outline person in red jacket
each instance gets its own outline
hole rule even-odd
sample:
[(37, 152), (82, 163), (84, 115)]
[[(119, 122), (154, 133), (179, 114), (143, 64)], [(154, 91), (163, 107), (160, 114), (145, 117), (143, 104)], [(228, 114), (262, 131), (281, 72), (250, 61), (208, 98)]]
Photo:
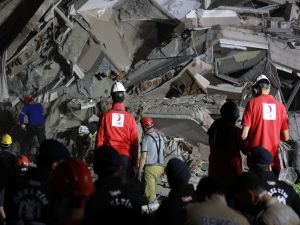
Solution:
[(122, 164), (123, 170), (123, 182), (126, 182), (129, 176), (132, 166), (137, 167), (138, 163), (137, 159), (138, 141), (138, 131), (136, 122), (134, 117), (129, 113), (125, 111), (124, 101), (125, 99), (125, 89), (121, 82), (115, 82), (112, 87), (111, 92), (113, 103), (112, 108), (108, 111), (102, 114), (99, 120), (98, 130), (96, 138), (96, 149), (103, 145), (108, 145), (112, 147), (117, 150), (121, 157)]
[(243, 116), (242, 126), (243, 125), (241, 138), (245, 140), (247, 149), (246, 150), (248, 158), (248, 163), (251, 167), (251, 150), (256, 147), (260, 146), (268, 150), (272, 154), (273, 158), (273, 168), (276, 172), (280, 172), (280, 164), (278, 154), (278, 150), (280, 139), (284, 141), (289, 141), (288, 120), (287, 111), (285, 106), (271, 95), (270, 94), (271, 83), (268, 78), (264, 75), (259, 75), (253, 85), (253, 91), (256, 97), (252, 99), (247, 103)]

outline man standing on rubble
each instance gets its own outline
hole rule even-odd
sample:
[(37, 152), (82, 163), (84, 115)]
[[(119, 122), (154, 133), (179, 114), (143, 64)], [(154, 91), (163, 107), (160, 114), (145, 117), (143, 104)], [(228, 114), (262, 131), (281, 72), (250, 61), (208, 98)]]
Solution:
[[(44, 110), (42, 104), (34, 102), (32, 96), (25, 96), (23, 100), (24, 101), (24, 105), (19, 116), (19, 122), (21, 126), (21, 128), (25, 130), (26, 134), (25, 139), (21, 147), (21, 154), (25, 155), (29, 155), (30, 153), (30, 149), (32, 142), (33, 138), (36, 136), (38, 140), (40, 147), (45, 138), (45, 125)], [(28, 122), (29, 123), (25, 124), (25, 118), (27, 115)]]
[(98, 130), (96, 138), (96, 149), (103, 145), (108, 145), (112, 147), (117, 150), (121, 157), (122, 164), (123, 170), (123, 182), (127, 181), (132, 168), (131, 165), (137, 167), (138, 163), (137, 159), (138, 141), (138, 131), (136, 122), (134, 117), (129, 113), (125, 111), (124, 101), (125, 99), (125, 89), (121, 82), (115, 82), (112, 87), (111, 92), (113, 103), (112, 108), (108, 111), (102, 114), (99, 121)]
[(140, 161), (139, 162), (138, 179), (145, 182), (145, 194), (150, 204), (152, 202), (156, 199), (156, 188), (157, 182), (160, 177), (164, 171), (164, 165), (163, 167), (164, 159), (165, 143), (163, 135), (154, 128), (154, 123), (151, 117), (144, 117), (141, 121), (142, 128), (144, 132), (144, 135), (142, 141)]
[(264, 75), (259, 75), (255, 81), (252, 87), (255, 98), (251, 99), (247, 104), (244, 112), (242, 126), (243, 124), (242, 136), (241, 136), (244, 141), (246, 141), (246, 150), (248, 157), (248, 163), (251, 167), (251, 150), (255, 147), (260, 146), (266, 149), (271, 153), (274, 158), (273, 163), (273, 168), (276, 172), (280, 172), (280, 163), (278, 155), (278, 149), (281, 138), (284, 142), (289, 140), (288, 122), (288, 118), (286, 108), (283, 104), (274, 98), (270, 93), (271, 84), (268, 78)]

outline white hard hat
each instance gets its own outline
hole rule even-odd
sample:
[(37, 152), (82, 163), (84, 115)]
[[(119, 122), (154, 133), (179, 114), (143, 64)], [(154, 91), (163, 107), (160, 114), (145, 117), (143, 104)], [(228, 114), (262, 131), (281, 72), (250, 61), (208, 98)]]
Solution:
[(111, 93), (118, 92), (125, 92), (126, 91), (125, 88), (121, 82), (115, 82), (112, 87), (111, 92)]
[(254, 83), (254, 85), (258, 82), (262, 80), (267, 80), (267, 81), (270, 85), (270, 81), (266, 75), (262, 74), (261, 75), (257, 77)]
[(87, 126), (81, 125), (80, 127), (79, 125), (78, 133), (79, 135), (83, 135), (88, 134), (90, 133), (89, 128)]

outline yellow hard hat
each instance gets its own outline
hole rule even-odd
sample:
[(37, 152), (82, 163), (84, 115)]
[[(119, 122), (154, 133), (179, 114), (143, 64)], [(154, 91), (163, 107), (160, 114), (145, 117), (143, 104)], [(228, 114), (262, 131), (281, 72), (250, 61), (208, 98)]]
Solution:
[(7, 146), (12, 144), (12, 138), (9, 134), (5, 134), (2, 136), (1, 143), (1, 144)]

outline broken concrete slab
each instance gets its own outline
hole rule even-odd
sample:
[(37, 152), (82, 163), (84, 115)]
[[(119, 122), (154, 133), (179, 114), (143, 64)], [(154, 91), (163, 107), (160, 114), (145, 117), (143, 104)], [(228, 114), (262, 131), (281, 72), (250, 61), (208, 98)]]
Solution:
[(6, 68), (6, 64), (7, 52), (5, 51), (0, 54), (0, 102), (7, 101), (9, 98), (8, 86), (7, 81)]
[(193, 144), (202, 143), (208, 143), (206, 131), (213, 121), (209, 114), (219, 114), (219, 109), (224, 102), (226, 97), (219, 95), (213, 95), (209, 96), (205, 95), (199, 95), (195, 96), (187, 96), (176, 99), (158, 99), (132, 98), (127, 100), (126, 104), (130, 112), (132, 109), (137, 117), (140, 114), (144, 116), (148, 115), (154, 118), (157, 127), (162, 130), (168, 135), (175, 137), (184, 137), (184, 139)]
[[(1, 6), (1, 15), (0, 36), (0, 40), (1, 44), (0, 51), (1, 52), (9, 46), (32, 17), (33, 17), (37, 10), (43, 2), (42, 0), (34, 0), (29, 2), (25, 2), (17, 0), (5, 2)], [(10, 57), (10, 50), (8, 53), (8, 57)]]
[(228, 99), (231, 99), (239, 101), (242, 99), (247, 88), (247, 83), (245, 83), (240, 86), (224, 83), (219, 83), (221, 84), (213, 85), (209, 85), (207, 88), (207, 90), (209, 94), (213, 94), (226, 95)]
[(180, 20), (184, 18), (186, 14), (192, 10), (200, 8), (200, 7), (202, 4), (200, 1), (196, 0), (184, 0), (186, 1), (178, 0), (152, 0), (151, 2), (155, 3), (165, 10), (168, 14), (177, 19)]
[[(167, 21), (172, 23), (172, 17), (162, 8), (160, 6), (155, 0), (145, 0), (133, 1), (121, 0), (115, 5), (113, 6), (114, 10), (118, 11), (118, 17), (119, 17), (121, 21), (139, 21), (144, 20), (163, 21)], [(173, 23), (177, 23), (174, 20)]]
[(271, 58), (274, 63), (288, 67), (296, 71), (300, 71), (299, 64), (300, 53), (299, 50), (295, 49), (287, 48), (287, 46), (286, 42), (278, 40), (274, 40), (270, 42), (270, 50)]
[(217, 58), (215, 59), (215, 63), (216, 73), (219, 74), (225, 74), (229, 75), (230, 73), (234, 73), (239, 71), (246, 70), (256, 65), (257, 64), (266, 57), (266, 51), (256, 50), (252, 50), (254, 51), (248, 51), (242, 52), (221, 58)]
[[(80, 1), (75, 1), (74, 3), (74, 7), (75, 9), (78, 13), (88, 11), (94, 10), (98, 10), (100, 11), (103, 9), (110, 8), (114, 6), (119, 0), (109, 0), (111, 1), (103, 0), (85, 0), (85, 2), (84, 3), (80, 3)], [(70, 12), (73, 14), (76, 12)]]
[(218, 25), (227, 26), (240, 26), (241, 22), (236, 12), (228, 10), (209, 10), (197, 9), (199, 10), (194, 10), (188, 13), (186, 16), (182, 21), (184, 24), (186, 29), (190, 28), (205, 27), (209, 27)]
[(67, 38), (68, 39), (64, 41), (64, 45), (59, 49), (60, 54), (70, 63), (74, 64), (77, 63), (78, 59), (82, 52), (84, 47), (89, 39), (90, 35), (84, 27), (83, 28), (81, 24), (75, 22), (71, 31)]

